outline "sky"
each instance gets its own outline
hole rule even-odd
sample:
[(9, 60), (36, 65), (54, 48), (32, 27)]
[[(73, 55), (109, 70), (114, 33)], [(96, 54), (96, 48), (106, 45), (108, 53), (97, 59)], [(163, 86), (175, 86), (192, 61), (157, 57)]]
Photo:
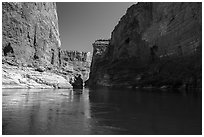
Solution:
[(117, 25), (120, 19), (126, 12), (127, 8), (136, 3), (124, 2), (70, 2), (57, 2), (57, 8), (58, 20), (59, 30), (61, 42), (61, 47), (62, 49), (82, 51), (88, 52), (88, 51), (92, 52), (92, 44), (95, 40), (100, 39), (108, 39), (111, 37), (111, 33), (116, 25)]

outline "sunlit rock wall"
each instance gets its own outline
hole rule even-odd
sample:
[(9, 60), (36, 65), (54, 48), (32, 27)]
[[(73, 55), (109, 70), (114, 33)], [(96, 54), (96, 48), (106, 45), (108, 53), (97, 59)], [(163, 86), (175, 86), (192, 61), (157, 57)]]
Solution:
[(72, 51), (66, 50), (62, 50), (60, 51), (60, 55), (61, 69), (62, 69), (68, 72), (73, 72), (73, 73), (81, 75), (83, 80), (86, 81), (89, 77), (91, 61), (92, 57), (92, 53), (90, 52), (86, 52)]
[(4, 61), (10, 62), (17, 65), (25, 65), (23, 66), (31, 65), (29, 66), (38, 65), (44, 65), (42, 66), (50, 65), (59, 66), (59, 49), (61, 44), (60, 42), (58, 26), (58, 19), (56, 9), (56, 4), (51, 2), (3, 2), (2, 5), (2, 52)]

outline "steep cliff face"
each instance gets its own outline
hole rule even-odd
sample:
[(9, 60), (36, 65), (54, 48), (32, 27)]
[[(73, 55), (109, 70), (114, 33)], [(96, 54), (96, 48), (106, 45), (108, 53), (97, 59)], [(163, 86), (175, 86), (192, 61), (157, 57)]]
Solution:
[[(90, 86), (99, 85), (97, 86), (125, 87), (148, 86), (157, 86), (170, 85), (174, 87), (182, 85), (192, 85), (201, 86), (202, 59), (201, 54), (202, 41), (201, 37), (202, 31), (202, 3), (168, 3), (139, 3), (130, 7), (125, 15), (121, 19), (113, 31), (110, 42), (102, 58), (97, 60), (98, 63), (94, 62), (92, 64), (89, 83)], [(93, 53), (93, 60), (98, 57)]]
[(89, 83), (93, 84), (94, 85), (95, 85), (98, 79), (105, 80), (104, 75), (105, 74), (100, 72), (104, 71), (100, 69), (104, 68), (99, 66), (104, 66), (105, 64), (104, 60), (105, 58), (106, 52), (110, 42), (110, 40), (98, 39), (100, 40), (97, 40), (92, 44), (93, 48), (92, 62), (91, 62), (89, 79), (86, 83), (86, 85)]
[(81, 75), (84, 82), (85, 81), (89, 78), (90, 69), (92, 54), (91, 52), (84, 52), (74, 51), (62, 50), (60, 51), (60, 55), (61, 69), (65, 70), (63, 71), (72, 72), (78, 75)]
[(75, 51), (61, 50), (60, 54), (61, 52), (61, 58), (66, 61), (80, 61), (90, 63), (91, 62), (90, 58), (91, 59), (90, 53), (91, 54), (90, 52), (83, 52)]
[(71, 72), (67, 77), (60, 73), (59, 67), (60, 65), (60, 42), (58, 28), (58, 21), (56, 9), (56, 4), (48, 2), (13, 2), (3, 2), (2, 5), (2, 60), (2, 87), (5, 88), (73, 88), (69, 81), (72, 74)]
[(26, 66), (28, 65), (32, 66), (36, 65), (49, 66), (59, 66), (59, 52), (60, 42), (58, 28), (58, 21), (56, 9), (56, 4), (49, 2), (3, 2), (2, 5), (2, 47), (3, 61), (13, 63), (13, 64)]
[(61, 43), (60, 42), (58, 27), (58, 21), (56, 9), (56, 4), (49, 2), (8, 2), (2, 3), (2, 36), (3, 73), (2, 77), (3, 83), (3, 88), (60, 88), (83, 87), (83, 81), (88, 80), (92, 54), (89, 52), (82, 52), (61, 50), (60, 47)]

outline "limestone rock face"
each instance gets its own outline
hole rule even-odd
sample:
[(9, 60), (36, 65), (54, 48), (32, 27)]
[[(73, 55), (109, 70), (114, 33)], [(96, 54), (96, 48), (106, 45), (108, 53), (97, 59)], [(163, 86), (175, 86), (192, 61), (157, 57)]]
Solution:
[(62, 69), (67, 72), (72, 72), (77, 75), (75, 76), (78, 77), (78, 75), (81, 75), (84, 82), (85, 81), (89, 78), (90, 67), (91, 63), (92, 53), (88, 52), (71, 51), (66, 50), (62, 50), (60, 51), (60, 55), (61, 69)]
[[(201, 46), (202, 40), (201, 36), (202, 32), (202, 3), (190, 3), (186, 2), (182, 3), (177, 3), (166, 2), (164, 3), (139, 3), (132, 6), (128, 9), (126, 13), (121, 19), (113, 31), (110, 42), (102, 57), (98, 58), (98, 54), (93, 54), (93, 58), (89, 82), (89, 86), (99, 85), (100, 86), (123, 87), (150, 86), (159, 86), (170, 85), (174, 87), (177, 87), (181, 85), (192, 85), (201, 86), (202, 55)], [(94, 50), (98, 50), (97, 49), (94, 45)], [(97, 58), (95, 62), (94, 58)]]
[(60, 65), (60, 41), (58, 27), (58, 21), (55, 3), (47, 2), (2, 2), (2, 59), (3, 64), (2, 71), (2, 84), (3, 88), (73, 88), (69, 81), (73, 74), (71, 73), (64, 76), (59, 69)]
[(59, 38), (58, 23), (58, 19), (56, 9), (56, 4), (49, 2), (3, 2), (2, 5), (2, 54), (5, 62), (9, 61), (15, 63), (19, 65), (27, 66), (28, 65), (32, 66), (37, 65), (47, 66), (52, 65), (59, 66), (59, 48), (61, 44)]
[(90, 52), (83, 52), (75, 51), (61, 50), (60, 54), (61, 52), (61, 58), (66, 61), (80, 61), (87, 62), (91, 62), (90, 59)]
[(100, 72), (104, 71), (100, 69), (104, 67), (100, 67), (100, 66), (104, 66), (106, 65), (105, 62), (106, 62), (105, 59), (106, 52), (110, 42), (110, 40), (100, 39), (98, 40), (97, 40), (92, 44), (93, 46), (93, 51), (92, 60), (90, 68), (90, 76), (88, 81), (86, 81), (85, 86), (90, 85), (87, 83), (90, 83), (94, 85), (95, 85), (98, 80), (101, 79), (101, 80), (105, 78), (101, 78), (101, 73), (102, 75), (104, 74)]
[(16, 66), (11, 66), (7, 64), (3, 64), (2, 69), (3, 67), (2, 78), (2, 88), (43, 88), (72, 88), (72, 86), (67, 79), (62, 76), (56, 74), (51, 72), (43, 72), (35, 71), (34, 68), (26, 67), (22, 67), (20, 68)]

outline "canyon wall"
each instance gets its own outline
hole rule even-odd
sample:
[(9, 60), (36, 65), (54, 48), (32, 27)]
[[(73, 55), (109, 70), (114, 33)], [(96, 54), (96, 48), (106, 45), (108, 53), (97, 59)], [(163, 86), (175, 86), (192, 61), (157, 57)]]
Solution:
[[(95, 84), (97, 80), (96, 78), (100, 77), (102, 77), (100, 76), (105, 74), (101, 72), (103, 72), (103, 67), (107, 64), (105, 64), (104, 60), (108, 46), (109, 46), (110, 40), (102, 39), (98, 39), (100, 40), (97, 40), (92, 44), (93, 48), (92, 62), (91, 62), (89, 78), (86, 82), (86, 85), (90, 85)], [(101, 80), (105, 80), (104, 78), (100, 78)], [(102, 82), (105, 83), (107, 82)], [(108, 63), (108, 60), (107, 61)], [(91, 84), (88, 84), (89, 83)]]
[(60, 42), (58, 26), (58, 20), (56, 8), (56, 3), (48, 2), (3, 2), (2, 5), (2, 88), (72, 88), (72, 86), (69, 82), (69, 78), (64, 77), (62, 74), (58, 74), (54, 72), (59, 69), (60, 63)]
[(77, 75), (81, 75), (81, 79), (82, 77), (83, 81), (85, 81), (89, 78), (90, 68), (92, 56), (92, 53), (90, 52), (83, 52), (75, 51), (61, 50), (60, 53), (60, 59), (61, 65), (61, 69), (67, 72), (71, 72), (77, 74)]
[[(89, 76), (89, 69), (91, 61), (91, 53), (72, 51), (68, 51), (60, 49), (61, 41), (60, 43), (58, 24), (58, 18), (57, 14), (56, 3), (48, 2), (3, 2), (2, 5), (2, 84), (3, 88), (72, 88), (72, 84), (78, 85), (81, 87), (83, 83), (82, 79), (87, 80)], [(82, 78), (78, 77), (82, 75)]]
[(47, 66), (59, 66), (59, 49), (61, 44), (60, 42), (58, 24), (58, 20), (56, 8), (56, 3), (48, 2), (3, 2), (2, 5), (2, 48), (3, 62), (11, 62), (9, 63), (25, 66), (40, 66), (38, 65)]
[[(194, 85), (196, 87), (201, 87), (202, 73), (202, 17), (202, 3), (177, 3), (166, 2), (164, 3), (139, 3), (130, 7), (114, 29), (112, 33), (110, 42), (103, 53), (102, 57), (98, 57), (98, 55), (93, 53), (93, 60), (91, 66), (90, 78), (87, 84), (91, 87), (98, 86), (123, 87), (128, 87), (132, 88), (140, 86), (169, 86), (174, 87)], [(93, 45), (94, 51), (98, 48)]]

